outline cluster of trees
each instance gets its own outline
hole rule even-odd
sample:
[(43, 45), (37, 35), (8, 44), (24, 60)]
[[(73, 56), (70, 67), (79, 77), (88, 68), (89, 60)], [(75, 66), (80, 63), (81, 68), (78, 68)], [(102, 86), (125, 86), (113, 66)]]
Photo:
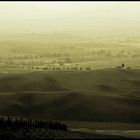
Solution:
[(78, 67), (80, 68), (76, 67), (61, 67), (63, 68), (57, 67), (51, 67), (53, 68), (49, 67), (45, 67), (45, 68), (42, 69), (45, 70), (91, 70), (91, 68), (89, 67), (84, 68), (82, 67)]
[(121, 68), (131, 69), (131, 67), (130, 66), (126, 67), (125, 68), (125, 64), (123, 62), (120, 66), (116, 66), (116, 68), (118, 68), (123, 69)]
[(0, 128), (10, 127), (17, 128), (47, 128), (52, 129), (63, 130), (67, 130), (67, 125), (63, 123), (61, 123), (57, 121), (53, 121), (49, 120), (51, 121), (40, 120), (24, 119), (22, 118), (14, 119), (11, 117), (0, 117)]
[(19, 56), (14, 56), (14, 59), (36, 59), (47, 58), (56, 57), (54, 58), (58, 57), (62, 57), (65, 56), (66, 57), (71, 55), (67, 53), (48, 53), (44, 54), (42, 53), (37, 55), (36, 54), (30, 55), (28, 54), (27, 56), (27, 54)]

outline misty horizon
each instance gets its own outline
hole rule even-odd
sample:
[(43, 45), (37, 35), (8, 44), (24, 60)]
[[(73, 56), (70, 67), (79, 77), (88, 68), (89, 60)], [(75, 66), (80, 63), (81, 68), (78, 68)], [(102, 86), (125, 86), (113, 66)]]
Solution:
[(131, 3), (133, 2), (7, 2), (0, 2), (0, 20), (1, 18), (0, 27), (0, 34), (4, 34), (33, 33), (37, 34), (42, 33), (66, 33), (86, 35), (93, 36), (140, 36), (139, 30), (140, 30), (140, 2)]

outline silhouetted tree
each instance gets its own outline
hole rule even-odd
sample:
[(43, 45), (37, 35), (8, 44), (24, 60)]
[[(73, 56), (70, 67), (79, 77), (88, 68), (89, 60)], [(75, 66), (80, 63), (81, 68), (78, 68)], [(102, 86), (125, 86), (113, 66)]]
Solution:
[(123, 64), (122, 62), (122, 69), (125, 65), (124, 62)]
[(25, 119), (21, 118), (11, 119), (13, 118), (8, 116), (7, 118), (5, 117), (0, 117), (0, 128), (8, 127), (21, 128), (45, 128), (56, 129), (67, 130), (67, 125), (63, 123), (61, 123), (57, 121), (51, 121), (39, 120)]

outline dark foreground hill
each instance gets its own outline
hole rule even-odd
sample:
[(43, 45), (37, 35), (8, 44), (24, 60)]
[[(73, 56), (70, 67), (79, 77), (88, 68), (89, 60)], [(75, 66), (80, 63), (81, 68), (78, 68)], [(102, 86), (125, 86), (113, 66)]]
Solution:
[(0, 139), (5, 140), (28, 140), (39, 139), (43, 140), (52, 139), (128, 139), (127, 137), (114, 135), (100, 134), (99, 134), (93, 133), (95, 134), (81, 132), (65, 131), (59, 130), (55, 130), (40, 128), (22, 128), (18, 129), (16, 128), (12, 129), (10, 128), (0, 129)]
[(105, 122), (125, 122), (140, 123), (140, 70), (134, 70), (112, 69), (106, 69), (102, 70), (98, 70), (81, 72), (63, 72), (65, 71), (57, 72), (50, 72), (44, 71), (32, 72), (23, 74), (0, 74), (0, 110), (1, 114), (6, 115), (12, 115), (36, 118), (45, 119), (65, 120), (76, 121), (82, 121)]

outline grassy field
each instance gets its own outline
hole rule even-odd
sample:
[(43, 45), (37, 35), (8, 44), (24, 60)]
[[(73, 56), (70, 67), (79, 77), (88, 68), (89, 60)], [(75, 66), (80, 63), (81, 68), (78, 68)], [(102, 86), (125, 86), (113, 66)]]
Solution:
[(55, 71), (51, 72), (47, 71), (20, 71), (16, 72), (16, 70), (8, 73), (0, 73), (0, 114), (5, 115), (20, 116), (27, 117), (43, 119), (61, 120), (67, 122), (69, 129), (80, 129), (82, 133), (82, 128), (87, 129), (98, 130), (140, 130), (140, 93), (140, 70), (133, 69), (129, 70), (123, 69), (117, 69), (105, 69), (89, 71)]
[(25, 73), (1, 74), (0, 77), (0, 111), (6, 113), (26, 114), (30, 113), (32, 117), (41, 117), (47, 119), (56, 119), (82, 121), (110, 122), (140, 122), (140, 114), (138, 111), (140, 107), (140, 101), (139, 96), (140, 86), (139, 88), (140, 80), (140, 71), (138, 70), (107, 69), (102, 70), (98, 70), (85, 72), (63, 72), (65, 71), (57, 72), (51, 72), (41, 71)]

